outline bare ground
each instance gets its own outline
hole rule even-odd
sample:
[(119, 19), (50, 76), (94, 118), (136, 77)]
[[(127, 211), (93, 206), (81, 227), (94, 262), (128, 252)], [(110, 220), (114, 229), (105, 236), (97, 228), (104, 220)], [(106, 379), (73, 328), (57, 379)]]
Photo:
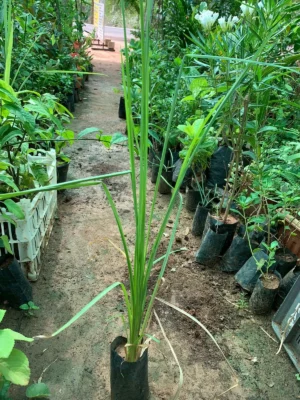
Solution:
[[(188, 232), (193, 217), (185, 210), (182, 215), (175, 247), (187, 247), (187, 251), (171, 256), (160, 297), (171, 302), (199, 319), (216, 338), (233, 370), (229, 366), (216, 346), (200, 327), (177, 312), (160, 303), (156, 303), (156, 309), (166, 333), (174, 348), (184, 373), (184, 385), (179, 398), (183, 400), (209, 400), (213, 399), (234, 400), (292, 400), (300, 398), (299, 384), (295, 378), (295, 370), (284, 351), (276, 357), (278, 346), (261, 328), (274, 337), (270, 324), (271, 318), (258, 318), (252, 315), (248, 309), (237, 308), (240, 292), (235, 286), (233, 277), (220, 272), (217, 267), (205, 268), (193, 262), (195, 252), (200, 241)], [(121, 246), (117, 228), (110, 208), (100, 187), (91, 187), (67, 192), (59, 195), (59, 206), (58, 217), (47, 249), (43, 258), (42, 271), (38, 282), (34, 283), (34, 300), (40, 307), (36, 318), (26, 318), (19, 311), (9, 310), (6, 324), (28, 336), (53, 333), (103, 289), (115, 281), (127, 281), (124, 258), (116, 248)], [(54, 400), (100, 400), (109, 399), (109, 343), (120, 334), (125, 334), (120, 316), (124, 313), (124, 305), (120, 291), (116, 290), (109, 294), (76, 323), (57, 337), (47, 340), (40, 340), (24, 346), (30, 361), (32, 371), (31, 382), (37, 381), (43, 372), (43, 381), (48, 384)], [(93, 76), (87, 85), (83, 102), (77, 108), (72, 126), (77, 132), (89, 126), (97, 126), (108, 133), (126, 130), (124, 122), (117, 118), (119, 96), (112, 88), (120, 88), (120, 53), (94, 51), (94, 69), (107, 75), (103, 77)], [(127, 147), (116, 147), (110, 152), (92, 140), (75, 144), (70, 151), (72, 162), (69, 175), (70, 179), (129, 169)], [(171, 399), (176, 390), (179, 374), (178, 369), (171, 352), (157, 324), (153, 320), (150, 333), (155, 334), (162, 342), (150, 344), (150, 380), (152, 399)], [(123, 221), (128, 239), (133, 247), (134, 241), (132, 204), (129, 177), (111, 178), (108, 183)], [(157, 224), (161, 218), (169, 196), (160, 196), (155, 218)], [(24, 399), (25, 389), (14, 387), (11, 398), (18, 400)], [(149, 180), (149, 194), (153, 188)], [(161, 243), (162, 254), (166, 243)], [(117, 51), (122, 46), (117, 42)]]

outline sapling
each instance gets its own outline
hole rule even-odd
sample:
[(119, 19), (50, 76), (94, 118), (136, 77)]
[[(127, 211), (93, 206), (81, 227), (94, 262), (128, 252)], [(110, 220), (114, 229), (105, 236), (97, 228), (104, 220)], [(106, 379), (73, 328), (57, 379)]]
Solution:
[[(179, 191), (187, 170), (198, 153), (224, 108), (245, 79), (250, 68), (249, 59), (237, 75), (236, 79), (225, 95), (220, 96), (198, 125), (196, 134), (188, 148), (177, 180), (157, 234), (153, 235), (151, 229), (158, 192), (158, 185), (163, 169), (163, 161), (166, 155), (180, 80), (184, 66), (184, 59), (182, 62), (170, 112), (168, 126), (165, 135), (158, 175), (153, 197), (147, 197), (147, 176), (149, 133), (149, 94), (150, 74), (149, 61), (150, 53), (149, 49), (151, 12), (153, 1), (149, 1), (146, 5), (141, 0), (140, 8), (142, 66), (141, 70), (142, 76), (141, 121), (139, 139), (139, 152), (138, 169), (136, 159), (136, 138), (132, 113), (132, 97), (130, 71), (128, 60), (128, 50), (126, 30), (124, 28), (125, 44), (125, 64), (123, 68), (123, 81), (126, 110), (131, 184), (133, 201), (135, 233), (134, 250), (131, 255), (116, 206), (108, 189), (102, 179), (128, 173), (128, 171), (97, 177), (92, 177), (62, 184), (48, 186), (20, 193), (35, 193), (41, 191), (57, 189), (74, 188), (87, 185), (101, 184), (114, 215), (120, 234), (124, 252), (129, 279), (129, 291), (122, 282), (114, 282), (100, 293), (64, 325), (49, 337), (54, 337), (63, 331), (75, 322), (108, 293), (120, 286), (124, 296), (127, 313), (129, 330), (127, 339), (126, 354), (125, 360), (132, 363), (137, 361), (140, 357), (152, 314), (154, 303), (167, 266), (169, 256), (171, 252), (182, 207), (182, 200)], [(154, 288), (150, 289), (149, 281), (155, 264), (158, 249), (170, 216), (177, 204), (175, 220), (166, 252), (162, 261), (162, 265), (154, 281)], [(275, 32), (271, 30), (262, 40), (261, 44), (250, 60), (255, 63), (264, 50), (266, 45)], [(0, 199), (10, 198), (18, 195), (18, 193), (0, 194)], [(123, 1), (122, 9), (125, 28), (125, 5)], [(187, 313), (172, 305), (171, 306), (186, 315)], [(152, 202), (149, 215), (147, 204)]]
[(39, 307), (34, 304), (35, 303), (31, 301), (26, 304), (22, 304), (19, 308), (24, 311), (24, 315), (27, 317), (36, 317), (35, 312), (37, 310), (39, 310)]

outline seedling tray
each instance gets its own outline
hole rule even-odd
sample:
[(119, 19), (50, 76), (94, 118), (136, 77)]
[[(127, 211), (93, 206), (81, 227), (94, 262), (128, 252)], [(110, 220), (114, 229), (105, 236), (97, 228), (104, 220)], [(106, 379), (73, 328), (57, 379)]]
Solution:
[(284, 340), (283, 341), (283, 346), (297, 369), (300, 373), (300, 275), (279, 309), (275, 315), (272, 322), (272, 326), (274, 330), (280, 341)]

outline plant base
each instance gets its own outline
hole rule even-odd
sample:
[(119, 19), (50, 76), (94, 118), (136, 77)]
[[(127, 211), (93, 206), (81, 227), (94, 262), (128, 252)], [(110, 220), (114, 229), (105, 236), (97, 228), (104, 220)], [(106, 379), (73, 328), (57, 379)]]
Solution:
[(252, 292), (261, 274), (259, 270), (257, 269), (257, 265), (256, 260), (259, 261), (263, 259), (267, 261), (268, 257), (268, 255), (261, 250), (259, 250), (259, 251), (255, 253), (255, 257), (253, 256), (249, 258), (249, 259), (242, 267), (237, 273), (235, 276), (235, 279), (240, 286), (245, 290), (249, 292)]
[(227, 233), (221, 234), (217, 233), (210, 229), (209, 229), (204, 237), (199, 249), (196, 254), (196, 262), (205, 265), (212, 266), (216, 262), (227, 237)]
[(297, 256), (289, 250), (285, 248), (281, 248), (276, 251), (275, 258), (276, 264), (275, 268), (280, 274), (283, 277), (296, 266), (297, 260)]
[(148, 351), (147, 348), (137, 362), (128, 362), (123, 360), (125, 359), (118, 354), (117, 349), (126, 345), (127, 339), (120, 336), (113, 341), (111, 345), (110, 357), (111, 359), (110, 371), (111, 391), (111, 400), (149, 400), (148, 367)]
[(204, 234), (206, 234), (206, 232), (209, 228), (218, 234), (225, 234), (226, 232), (227, 236), (226, 239), (220, 252), (220, 255), (224, 255), (229, 248), (231, 244), (234, 237), (238, 222), (235, 218), (230, 215), (228, 217), (226, 223), (223, 222), (222, 217), (221, 215), (220, 218), (219, 218), (210, 214), (208, 214), (206, 225), (204, 230)]
[(57, 183), (63, 183), (67, 181), (67, 176), (69, 167), (69, 163), (64, 163), (60, 165), (57, 165)]
[[(224, 256), (220, 267), (222, 271), (227, 272), (236, 272), (240, 270), (245, 263), (252, 255), (248, 240), (238, 236), (235, 236), (231, 245), (227, 251)], [(251, 244), (252, 250), (258, 248), (258, 243), (252, 242)]]
[(199, 203), (196, 210), (193, 221), (192, 226), (192, 234), (195, 236), (202, 236), (204, 229), (207, 217), (209, 213), (209, 208), (204, 207)]
[(172, 184), (172, 170), (163, 170), (162, 173), (162, 177), (166, 179), (167, 182), (165, 182), (165, 180), (161, 178), (159, 183), (158, 190), (160, 194), (170, 194), (172, 189), (170, 185), (168, 184)]
[(187, 187), (186, 192), (185, 205), (187, 210), (192, 212), (196, 210), (197, 207), (200, 200), (200, 191), (198, 190), (194, 190), (193, 188)]
[(263, 315), (269, 313), (272, 309), (275, 298), (279, 288), (280, 282), (279, 274), (267, 274), (261, 277), (257, 282), (249, 302), (249, 305), (252, 311), (256, 314)]

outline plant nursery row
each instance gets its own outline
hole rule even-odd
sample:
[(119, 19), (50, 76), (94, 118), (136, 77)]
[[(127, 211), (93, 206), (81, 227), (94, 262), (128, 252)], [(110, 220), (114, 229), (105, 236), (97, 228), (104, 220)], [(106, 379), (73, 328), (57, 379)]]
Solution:
[[(191, 2), (185, 0), (131, 3), (139, 14), (140, 27), (129, 42), (125, 28), (120, 78), (123, 94), (120, 101), (119, 117), (126, 120), (126, 133), (107, 134), (98, 128), (88, 127), (76, 134), (69, 127), (76, 102), (80, 101), (85, 82), (93, 70), (89, 49), (93, 39), (84, 37), (84, 23), (90, 15), (92, 2), (75, 0), (5, 2), (1, 5), (0, 46), (4, 62), (0, 64), (0, 140), (1, 148), (0, 173), (1, 228), (0, 299), (31, 314), (36, 309), (29, 280), (36, 281), (40, 271), (41, 254), (47, 243), (55, 218), (58, 191), (98, 185), (105, 194), (120, 234), (121, 257), (126, 257), (127, 283), (113, 282), (107, 287), (99, 287), (99, 294), (52, 335), (59, 335), (112, 290), (119, 290), (125, 299), (124, 336), (119, 336), (111, 343), (110, 358), (111, 399), (116, 400), (148, 400), (150, 396), (148, 377), (148, 342), (154, 340), (150, 325), (156, 314), (154, 308), (173, 248), (183, 206), (193, 215), (192, 234), (200, 240), (194, 261), (209, 268), (217, 265), (226, 274), (234, 273), (236, 284), (250, 295), (249, 306), (254, 314), (265, 315), (278, 308), (286, 313), (277, 336), (284, 345), (286, 339), (295, 344), (299, 337), (299, 309), (295, 308), (300, 282), (300, 212), (300, 133), (299, 129), (300, 111), (300, 37), (299, 33), (300, 5), (290, 0), (266, 0), (258, 2)], [(63, 151), (77, 140), (84, 140), (89, 133), (113, 154), (115, 146), (127, 146), (130, 167), (126, 170), (69, 181), (67, 175), (70, 157)], [(0, 398), (9, 399), (10, 384), (27, 386), (30, 378), (29, 361), (24, 353), (15, 347), (15, 340), (31, 342), (37, 340), (8, 329), (0, 329)], [(131, 188), (135, 237), (130, 241), (107, 181), (125, 175)], [(151, 230), (159, 195), (165, 195), (168, 200), (156, 233)], [(30, 398), (51, 396), (48, 387), (39, 382), (27, 388), (26, 396)], [(159, 257), (159, 249), (171, 216), (173, 222), (164, 254)], [(288, 352), (295, 365), (299, 369), (299, 346), (295, 345)], [(160, 299), (165, 304), (200, 324), (194, 317), (179, 307)], [(119, 2), (126, 28), (126, 2)], [(0, 323), (7, 311), (0, 309)], [(174, 398), (180, 398), (180, 383)], [(155, 187), (149, 191), (149, 178)]]

